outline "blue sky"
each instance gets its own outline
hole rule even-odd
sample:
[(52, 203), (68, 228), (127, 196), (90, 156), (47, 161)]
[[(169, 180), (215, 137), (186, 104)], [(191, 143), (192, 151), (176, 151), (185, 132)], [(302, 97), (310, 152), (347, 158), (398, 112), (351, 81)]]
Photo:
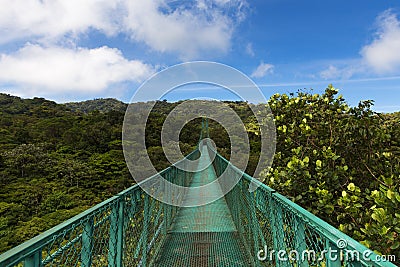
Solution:
[[(355, 0), (351, 1), (289, 0), (207, 0), (185, 1), (157, 0), (152, 1), (132, 0), (19, 0), (0, 2), (0, 91), (24, 97), (45, 97), (59, 102), (74, 101), (106, 97), (114, 97), (127, 102), (141, 83), (155, 73), (169, 66), (187, 61), (206, 60), (219, 62), (236, 68), (252, 78), (267, 98), (274, 93), (294, 92), (305, 87), (321, 93), (330, 82), (337, 87), (352, 106), (360, 100), (375, 99), (375, 111), (400, 111), (400, 1)], [(195, 97), (202, 95), (218, 98), (232, 98), (229, 94), (213, 92), (197, 92), (192, 89), (185, 91), (181, 89), (168, 97), (172, 100)]]

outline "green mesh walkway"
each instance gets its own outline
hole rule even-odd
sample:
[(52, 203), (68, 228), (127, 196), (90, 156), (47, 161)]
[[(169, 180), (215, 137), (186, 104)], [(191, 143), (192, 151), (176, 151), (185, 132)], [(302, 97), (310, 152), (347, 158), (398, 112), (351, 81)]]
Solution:
[[(224, 198), (223, 197), (209, 204), (201, 206), (181, 208), (176, 216), (171, 232), (233, 232), (236, 230), (231, 216), (230, 211)], [(213, 167), (210, 163), (210, 158), (208, 152), (207, 147), (203, 146), (201, 150), (201, 156), (199, 160), (199, 166), (205, 166), (209, 165), (207, 168), (199, 172), (195, 173), (192, 181), (189, 187), (197, 187), (208, 184), (216, 179), (216, 174)], [(222, 195), (222, 191), (218, 183), (214, 183), (211, 191), (210, 188), (190, 191), (189, 189), (182, 203), (192, 203), (198, 201), (215, 199), (215, 196)]]
[[(224, 197), (205, 205), (194, 207), (184, 207), (179, 210), (168, 234), (160, 255), (155, 265), (162, 266), (249, 266), (244, 253), (244, 249), (240, 244), (240, 239), (227, 204)], [(203, 166), (210, 165), (207, 168), (194, 174), (190, 187), (196, 187), (208, 184), (215, 180), (217, 176), (213, 167), (210, 161), (207, 146), (202, 146), (199, 166)], [(214, 199), (216, 195), (221, 195), (221, 189), (218, 183), (214, 183), (212, 188), (202, 189), (194, 191), (188, 191), (183, 201), (188, 203), (194, 200), (198, 201)]]
[[(203, 141), (202, 136), (208, 136), (208, 120), (202, 122), (202, 132), (199, 143), (207, 146), (200, 145), (185, 159), (196, 160), (201, 154), (196, 172), (184, 171), (190, 165), (185, 161), (179, 161), (159, 173), (169, 182), (190, 187), (184, 196), (176, 197), (178, 201), (182, 200), (185, 207), (172, 206), (151, 197), (137, 184), (20, 245), (0, 255), (0, 267), (102, 267), (106, 266), (113, 267), (176, 267), (185, 266), (206, 267), (210, 266), (299, 267), (395, 267), (396, 265), (388, 261), (381, 261), (377, 254), (267, 186), (237, 168), (217, 152), (211, 166), (208, 152), (216, 152), (208, 142)], [(300, 258), (285, 260), (266, 251), (296, 251), (300, 253), (314, 251), (314, 257)], [(335, 251), (342, 254), (347, 250), (355, 252), (358, 256), (350, 258), (332, 257), (320, 258), (328, 251)], [(230, 178), (241, 177), (232, 189), (228, 181), (221, 180), (215, 183), (216, 177), (221, 177), (224, 172)], [(221, 193), (221, 187), (226, 192), (225, 196), (211, 203), (199, 206), (194, 204), (207, 203)], [(156, 184), (159, 176), (147, 177), (147, 181)], [(392, 261), (400, 266), (400, 259), (396, 258)], [(193, 189), (203, 185), (208, 187), (200, 190)], [(248, 190), (255, 185), (259, 188), (255, 191)], [(358, 257), (367, 251), (368, 256)], [(182, 164), (183, 168), (178, 168), (178, 164)]]

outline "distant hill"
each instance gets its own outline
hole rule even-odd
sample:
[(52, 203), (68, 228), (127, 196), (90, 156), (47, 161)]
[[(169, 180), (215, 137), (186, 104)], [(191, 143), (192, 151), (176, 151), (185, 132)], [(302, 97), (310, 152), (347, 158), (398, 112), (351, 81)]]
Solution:
[(36, 117), (62, 116), (67, 112), (68, 114), (69, 109), (63, 105), (57, 104), (56, 102), (44, 99), (44, 98), (35, 97), (32, 99), (25, 99), (7, 94), (0, 93), (0, 114), (3, 115), (7, 114), (12, 115), (28, 115)]
[(105, 112), (114, 111), (118, 111), (125, 112), (127, 107), (127, 104), (123, 102), (113, 98), (100, 98), (98, 99), (90, 100), (79, 102), (70, 102), (63, 104), (65, 106), (73, 111), (79, 111), (85, 113), (89, 113), (94, 111)]

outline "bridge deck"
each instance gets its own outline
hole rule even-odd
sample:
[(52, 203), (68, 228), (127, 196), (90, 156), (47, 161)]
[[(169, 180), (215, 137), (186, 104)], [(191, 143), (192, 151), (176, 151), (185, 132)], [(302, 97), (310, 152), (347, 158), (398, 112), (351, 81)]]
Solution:
[[(137, 184), (128, 189), (22, 244), (0, 255), (0, 267), (72, 266), (91, 267), (116, 266), (164, 266), (168, 267), (183, 266), (343, 266), (365, 266), (396, 267), (393, 263), (385, 261), (366, 247), (359, 243), (273, 190), (238, 170), (218, 153), (211, 166), (202, 171), (199, 167), (210, 161), (207, 148), (201, 147), (202, 154), (198, 168), (192, 177), (191, 189), (187, 190), (185, 208), (178, 210), (148, 196)], [(254, 254), (265, 247), (277, 248), (283, 251), (314, 252), (314, 256), (318, 257), (328, 251), (351, 251), (361, 259), (340, 260), (341, 256), (327, 257), (325, 261), (311, 258), (304, 261), (280, 261), (279, 257), (293, 256), (293, 254), (284, 256), (280, 254), (271, 261), (260, 262)], [(221, 198), (207, 205), (191, 205), (203, 203), (221, 193), (220, 185), (214, 179), (229, 167), (230, 176), (240, 175), (241, 178), (235, 188)], [(179, 169), (174, 165), (162, 171), (169, 180), (175, 179), (181, 184), (183, 180), (188, 178), (187, 172)], [(260, 186), (255, 193), (246, 189), (254, 182)], [(348, 244), (343, 250), (338, 250), (338, 243), (341, 240)], [(193, 160), (199, 154), (197, 149), (186, 158)], [(193, 188), (206, 184), (208, 188), (198, 191)], [(228, 209), (232, 209), (233, 217)]]
[[(224, 197), (205, 205), (194, 207), (184, 207), (179, 210), (176, 216), (157, 261), (156, 266), (248, 266), (249, 264), (244, 253), (244, 249), (241, 245), (239, 237), (230, 212)], [(221, 195), (221, 189), (218, 183), (214, 183), (212, 188), (196, 190), (191, 192), (190, 190), (183, 201), (198, 200), (206, 200), (217, 195)], [(216, 179), (216, 175), (213, 167), (210, 164), (207, 168), (195, 174), (190, 187), (196, 187), (210, 183)], [(201, 147), (201, 155), (199, 166), (204, 166), (211, 161), (206, 146)]]

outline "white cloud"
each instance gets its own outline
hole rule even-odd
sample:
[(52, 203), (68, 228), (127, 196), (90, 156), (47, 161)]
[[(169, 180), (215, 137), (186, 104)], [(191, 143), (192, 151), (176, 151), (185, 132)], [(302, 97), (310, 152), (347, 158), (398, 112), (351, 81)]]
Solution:
[(273, 71), (274, 66), (272, 64), (268, 64), (263, 62), (262, 61), (256, 69), (255, 69), (251, 75), (252, 78), (259, 78), (263, 77), (268, 73), (272, 73)]
[(246, 0), (208, 0), (186, 1), (155, 0), (151, 1), (130, 0), (0, 0), (0, 44), (8, 44), (16, 50), (12, 52), (0, 52), (0, 86), (20, 95), (33, 96), (24, 93), (30, 91), (37, 95), (61, 95), (73, 92), (103, 92), (127, 81), (141, 81), (155, 71), (153, 67), (138, 60), (130, 60), (124, 57), (120, 51), (106, 46), (94, 49), (79, 47), (80, 39), (89, 35), (94, 30), (106, 35), (144, 44), (154, 51), (172, 53), (184, 60), (191, 59), (209, 54), (225, 53), (229, 51), (235, 27), (245, 18), (247, 9)]
[[(198, 1), (196, 5), (183, 8), (171, 8), (163, 1), (152, 1), (132, 0), (127, 2), (127, 16), (125, 20), (125, 25), (133, 39), (145, 43), (154, 50), (162, 52), (177, 52), (182, 59), (191, 59), (196, 57), (203, 52), (227, 52), (230, 47), (231, 38), (234, 30), (235, 22), (235, 18), (223, 13), (225, 1)], [(239, 2), (240, 1), (228, 1), (231, 2)]]
[(162, 0), (147, 1), (139, 0), (15, 0), (0, 0), (0, 43), (5, 43), (20, 39), (47, 44), (58, 44), (65, 39), (73, 40), (93, 29), (97, 30), (109, 36), (121, 33), (128, 36), (134, 41), (143, 42), (152, 49), (156, 51), (177, 53), (182, 59), (191, 59), (205, 52), (210, 53), (229, 51), (232, 35), (236, 25), (244, 19), (246, 12), (246, 0), (208, 0), (186, 1), (181, 2)]
[(349, 60), (347, 61), (341, 62), (340, 66), (338, 67), (333, 65), (329, 65), (329, 67), (320, 72), (319, 73), (319, 77), (320, 77), (326, 80), (335, 79), (348, 79), (352, 77), (354, 75), (358, 73), (362, 73), (366, 71), (365, 67), (360, 60)]
[(145, 79), (154, 71), (152, 67), (136, 60), (129, 60), (125, 59), (119, 50), (106, 47), (102, 47), (94, 49), (81, 48), (71, 49), (56, 47), (44, 47), (37, 45), (28, 44), (16, 52), (9, 55), (5, 54), (1, 54), (0, 59), (0, 84), (13, 84), (19, 87), (24, 87), (46, 93), (69, 92), (99, 92), (116, 83), (127, 81), (141, 81)]
[(330, 65), (328, 68), (320, 72), (320, 74), (321, 78), (326, 79), (331, 79), (338, 78), (340, 76), (340, 72), (337, 67)]
[(0, 42), (6, 42), (22, 38), (38, 38), (53, 39), (62, 38), (65, 34), (74, 35), (86, 32), (90, 28), (96, 29), (108, 34), (113, 34), (117, 32), (118, 28), (118, 23), (116, 13), (121, 1), (97, 0), (87, 0), (83, 1), (79, 0), (15, 0), (11, 1), (7, 0), (0, 0)]
[(252, 43), (248, 43), (246, 46), (245, 53), (246, 51), (246, 54), (250, 55), (248, 56), (254, 57), (255, 55), (252, 45)]
[(363, 47), (361, 51), (361, 54), (365, 62), (377, 72), (381, 74), (386, 73), (392, 73), (400, 69), (400, 22), (391, 10), (386, 10), (377, 18), (377, 26), (378, 28), (375, 39), (370, 44)]

